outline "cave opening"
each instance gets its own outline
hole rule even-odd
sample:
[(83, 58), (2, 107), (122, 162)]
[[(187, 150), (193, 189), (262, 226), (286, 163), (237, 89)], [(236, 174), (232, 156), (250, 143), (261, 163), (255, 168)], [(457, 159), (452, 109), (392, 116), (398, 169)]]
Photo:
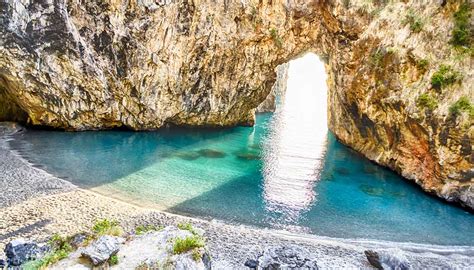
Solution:
[(315, 53), (308, 53), (277, 68), (277, 80), (271, 94), (275, 94), (276, 106), (270, 125), (270, 133), (267, 139), (268, 149), (264, 156), (264, 179), (266, 207), (268, 211), (285, 210), (282, 214), (286, 220), (296, 221), (304, 210), (314, 203), (316, 196), (314, 187), (315, 183), (320, 180), (320, 174), (323, 170), (328, 138), (327, 111), (327, 99), (326, 70), (323, 62)]

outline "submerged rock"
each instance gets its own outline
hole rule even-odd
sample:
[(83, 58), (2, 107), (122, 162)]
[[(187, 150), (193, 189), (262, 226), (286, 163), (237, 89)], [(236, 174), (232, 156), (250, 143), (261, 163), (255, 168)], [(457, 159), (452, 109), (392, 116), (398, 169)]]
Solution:
[(371, 196), (375, 196), (380, 197), (384, 196), (385, 192), (384, 189), (371, 186), (367, 185), (359, 185), (359, 189), (365, 193)]
[(198, 159), (201, 155), (199, 153), (192, 151), (190, 152), (181, 152), (176, 154), (177, 157), (182, 159), (190, 161)]
[(260, 154), (258, 152), (254, 151), (250, 151), (242, 150), (244, 151), (239, 151), (234, 153), (234, 154), (238, 159), (245, 160), (260, 160), (261, 158)]
[(410, 269), (410, 264), (409, 262), (401, 250), (388, 250), (380, 251), (368, 250), (364, 251), (365, 254), (370, 264), (380, 270), (384, 269), (399, 270), (406, 270)]
[(102, 236), (81, 252), (81, 255), (87, 258), (89, 258), (93, 265), (97, 266), (106, 262), (111, 256), (116, 254), (119, 250), (121, 245), (125, 242), (125, 239), (123, 238), (111, 236), (105, 235), (107, 236)]
[(28, 261), (38, 259), (42, 257), (48, 250), (48, 247), (45, 246), (41, 247), (37, 243), (33, 242), (28, 242), (23, 239), (16, 239), (7, 244), (5, 248), (5, 252), (7, 259), (7, 264), (11, 266), (19, 266)]
[(309, 251), (303, 248), (296, 246), (279, 246), (275, 247), (271, 247), (267, 248), (258, 256), (257, 260), (249, 259), (245, 262), (245, 266), (246, 266), (252, 269), (273, 270), (282, 269), (310, 269), (317, 270), (318, 268), (316, 259), (313, 257)]
[(202, 149), (198, 151), (197, 151), (200, 155), (206, 158), (222, 158), (226, 156), (226, 153), (217, 150), (209, 149)]

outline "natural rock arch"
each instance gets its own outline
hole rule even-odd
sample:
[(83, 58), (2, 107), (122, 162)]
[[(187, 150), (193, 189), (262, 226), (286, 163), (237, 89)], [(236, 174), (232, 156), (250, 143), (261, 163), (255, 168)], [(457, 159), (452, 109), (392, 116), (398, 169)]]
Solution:
[[(373, 160), (397, 171), (407, 178), (415, 180), (426, 190), (473, 208), (472, 151), (473, 129), (465, 115), (454, 119), (447, 114), (447, 106), (440, 106), (433, 112), (416, 107), (416, 97), (429, 90), (429, 78), (438, 64), (423, 72), (417, 69), (417, 61), (425, 57), (452, 63), (452, 55), (446, 41), (452, 26), (449, 18), (460, 3), (438, 3), (424, 4), (422, 0), (387, 4), (383, 1), (253, 0), (229, 1), (191, 0), (73, 1), (0, 1), (0, 84), (9, 100), (28, 114), (29, 123), (73, 130), (99, 129), (123, 126), (138, 130), (158, 128), (166, 123), (182, 125), (220, 125), (253, 124), (255, 109), (267, 96), (275, 80), (274, 67), (310, 50), (324, 58), (327, 62), (329, 98), (329, 127), (341, 141)], [(440, 94), (440, 103), (454, 102), (460, 95), (468, 95), (473, 82), (468, 59), (454, 64), (456, 68), (467, 73), (463, 82)], [(411, 10), (418, 10), (434, 23), (426, 32), (412, 33), (399, 16)]]

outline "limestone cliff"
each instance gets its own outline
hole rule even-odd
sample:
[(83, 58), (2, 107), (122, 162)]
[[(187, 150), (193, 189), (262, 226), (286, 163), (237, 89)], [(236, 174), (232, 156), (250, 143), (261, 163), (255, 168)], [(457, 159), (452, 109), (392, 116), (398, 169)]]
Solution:
[[(276, 78), (275, 67), (309, 51), (315, 52), (327, 62), (329, 94), (329, 127), (341, 141), (378, 163), (389, 167), (418, 183), (427, 191), (474, 208), (473, 123), (472, 16), (453, 16), (461, 7), (461, 1), (415, 1), (353, 0), (267, 0), (214, 1), (204, 0), (88, 0), (80, 1), (0, 0), (0, 104), (9, 104), (9, 109), (1, 110), (5, 119), (27, 114), (29, 123), (73, 130), (100, 129), (124, 126), (136, 130), (156, 129), (166, 123), (182, 125), (220, 125), (253, 124), (255, 108), (267, 97)], [(450, 41), (456, 30), (468, 43), (455, 48)], [(468, 13), (473, 7), (466, 4)]]
[(276, 69), (276, 78), (271, 90), (264, 101), (256, 108), (256, 112), (274, 112), (279, 99), (283, 98), (285, 95), (287, 87), (288, 74), (289, 68), (289, 63), (285, 63), (280, 65)]

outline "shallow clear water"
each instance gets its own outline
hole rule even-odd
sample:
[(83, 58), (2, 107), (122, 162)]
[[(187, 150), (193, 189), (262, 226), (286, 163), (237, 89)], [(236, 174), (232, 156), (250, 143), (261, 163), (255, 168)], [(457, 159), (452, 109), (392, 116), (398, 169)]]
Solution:
[[(330, 237), (357, 238), (450, 245), (474, 245), (474, 216), (457, 207), (449, 205), (422, 192), (420, 188), (389, 171), (368, 161), (341, 144), (327, 131), (325, 97), (325, 91), (314, 91), (314, 84), (324, 85), (324, 78), (305, 84), (301, 78), (312, 74), (304, 74), (305, 69), (295, 71), (288, 81), (288, 90), (283, 103), (275, 114), (258, 114), (256, 127), (240, 127), (229, 129), (190, 129), (174, 128), (142, 133), (119, 131), (90, 132), (74, 133), (30, 130), (18, 135), (9, 143), (28, 160), (55, 175), (65, 178), (82, 187), (93, 188), (127, 199), (138, 199), (139, 203), (150, 202), (170, 212), (205, 218), (213, 218), (232, 222), (297, 231), (302, 231)], [(315, 106), (315, 100), (321, 103)]]
[(10, 144), (33, 163), (41, 165), (44, 169), (84, 187), (109, 186), (133, 196), (156, 203), (170, 212), (254, 225), (305, 231), (325, 236), (349, 238), (365, 238), (396, 241), (454, 245), (474, 245), (474, 217), (461, 209), (444, 203), (426, 194), (394, 173), (369, 162), (336, 141), (333, 135), (329, 133), (325, 136), (325, 150), (321, 160), (320, 171), (316, 166), (312, 175), (305, 174), (314, 162), (306, 162), (300, 157), (289, 159), (297, 169), (287, 166), (280, 175), (288, 174), (288, 179), (302, 178), (300, 181), (285, 181), (264, 174), (270, 174), (277, 157), (270, 154), (272, 141), (264, 140), (271, 137), (272, 114), (259, 115), (255, 128), (242, 127), (225, 130), (199, 130), (173, 129), (145, 133), (123, 132), (117, 131), (72, 133), (31, 130), (17, 136)]

